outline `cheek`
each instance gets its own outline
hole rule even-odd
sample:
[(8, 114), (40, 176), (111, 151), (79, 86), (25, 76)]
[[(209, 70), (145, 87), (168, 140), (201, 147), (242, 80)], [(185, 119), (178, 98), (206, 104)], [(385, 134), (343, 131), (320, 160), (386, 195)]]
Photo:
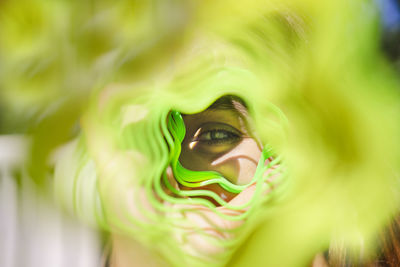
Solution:
[(256, 170), (258, 162), (261, 156), (261, 149), (255, 140), (251, 138), (246, 138), (236, 147), (229, 152), (211, 162), (210, 167), (211, 169), (219, 172), (226, 178), (235, 184), (242, 185), (249, 183), (252, 179)]
[[(183, 143), (181, 155), (179, 160), (185, 168), (196, 171), (214, 171), (218, 172), (231, 182), (235, 184), (242, 185), (249, 183), (254, 176), (261, 154), (261, 149), (256, 141), (251, 138), (244, 138), (238, 145), (225, 154), (217, 156), (213, 154), (207, 155), (203, 153), (196, 153), (196, 151), (188, 148), (187, 144)], [(197, 188), (189, 188), (179, 185), (180, 188), (184, 190), (191, 190), (202, 189), (209, 190), (216, 193), (225, 201), (229, 201), (237, 195), (225, 190), (216, 184), (206, 186)], [(218, 206), (214, 200), (210, 199), (209, 200)]]
[(227, 179), (234, 184), (240, 185), (244, 185), (252, 181), (252, 179), (256, 170), (257, 165), (258, 161), (252, 159), (247, 157), (240, 157), (228, 160), (221, 164), (213, 166), (210, 170), (216, 171), (220, 173)]
[(236, 174), (237, 179), (235, 183), (239, 185), (243, 185), (249, 183), (252, 179), (254, 176), (257, 166), (258, 161), (247, 159), (249, 158), (240, 158), (242, 159), (238, 159), (238, 171)]
[(182, 166), (190, 170), (195, 171), (206, 171), (210, 170), (212, 158), (210, 157), (213, 155), (208, 155), (201, 153), (196, 152), (196, 151), (189, 148), (188, 144), (184, 143), (182, 143), (182, 150), (179, 158), (179, 162), (183, 165)]
[(184, 142), (182, 145), (182, 151), (179, 160), (185, 168), (195, 171), (215, 171), (221, 174), (232, 183), (241, 185), (249, 183), (253, 177), (259, 160), (261, 155), (261, 149), (255, 140), (251, 138), (244, 138), (239, 144), (228, 152), (224, 154), (217, 156), (212, 153), (208, 155), (203, 153), (199, 153), (195, 150), (191, 150)]

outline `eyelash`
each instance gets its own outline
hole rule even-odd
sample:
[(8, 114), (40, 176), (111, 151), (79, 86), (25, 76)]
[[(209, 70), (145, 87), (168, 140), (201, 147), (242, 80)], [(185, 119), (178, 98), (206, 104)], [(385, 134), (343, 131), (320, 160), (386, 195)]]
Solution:
[[(209, 145), (224, 144), (228, 144), (233, 143), (241, 138), (242, 137), (238, 134), (224, 129), (211, 129), (213, 130), (208, 130), (202, 133), (198, 136), (197, 141), (202, 142), (203, 142)], [(220, 137), (216, 137), (217, 134), (223, 135)]]

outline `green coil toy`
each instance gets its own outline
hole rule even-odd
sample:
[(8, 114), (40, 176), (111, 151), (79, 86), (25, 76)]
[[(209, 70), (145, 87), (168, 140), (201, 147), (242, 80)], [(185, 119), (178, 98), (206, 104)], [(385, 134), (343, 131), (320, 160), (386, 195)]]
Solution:
[[(399, 171), (399, 80), (389, 69), (381, 55), (373, 1), (313, 0), (247, 1), (245, 6), (241, 1), (130, 1), (83, 1), (5, 0), (0, 3), (0, 29), (4, 37), (0, 41), (0, 72), (1, 128), (4, 133), (12, 133), (16, 127), (33, 126), (31, 162), (33, 177), (47, 181), (48, 158), (56, 148), (73, 139), (61, 152), (54, 169), (54, 195), (63, 207), (85, 221), (96, 223), (111, 234), (117, 232), (136, 239), (169, 260), (172, 266), (199, 266), (188, 262), (181, 241), (174, 238), (177, 232), (187, 230), (207, 235), (207, 231), (202, 231), (184, 221), (185, 212), (214, 213), (229, 222), (246, 219), (244, 226), (232, 240), (218, 240), (228, 253), (238, 244), (247, 249), (238, 250), (237, 266), (308, 266), (310, 259), (337, 239), (346, 247), (360, 248), (364, 255), (370, 254), (375, 235), (398, 210), (400, 200), (398, 175)], [(179, 161), (185, 129), (181, 114), (195, 114), (218, 98), (227, 94), (236, 95), (248, 103), (255, 130), (264, 146), (253, 179), (245, 186), (231, 183), (219, 173), (211, 171), (194, 171), (184, 168)], [(214, 184), (231, 193), (240, 193), (255, 182), (256, 189), (250, 200), (240, 206), (234, 206), (203, 186)], [(171, 185), (165, 172), (169, 165), (180, 188)], [(288, 122), (287, 132), (277, 111), (270, 103), (282, 109)], [(220, 267), (230, 259), (221, 252), (216, 261)], [(221, 213), (221, 209), (236, 211), (249, 207), (244, 213)], [(267, 186), (274, 187), (267, 195), (262, 194)], [(239, 239), (254, 232), (251, 240)], [(264, 160), (272, 156), (273, 160), (266, 165)], [(267, 179), (278, 172), (277, 179)], [(217, 228), (224, 233), (234, 231)]]
[[(170, 164), (176, 180), (182, 185), (192, 188), (196, 188), (212, 184), (217, 184), (227, 191), (233, 193), (239, 193), (249, 186), (263, 179), (263, 175), (267, 169), (279, 163), (281, 159), (278, 157), (265, 166), (265, 160), (275, 155), (274, 154), (272, 149), (269, 145), (264, 147), (254, 175), (251, 181), (244, 185), (237, 185), (231, 182), (216, 171), (193, 171), (186, 168), (179, 162), (179, 158), (181, 151), (181, 144), (185, 136), (185, 125), (181, 114), (177, 111), (171, 111), (168, 117), (168, 129), (173, 138), (173, 142), (170, 142)], [(164, 176), (164, 181), (168, 188), (174, 193), (180, 196), (197, 196), (202, 195), (210, 197), (216, 200), (221, 205), (226, 205), (228, 204), (216, 194), (210, 191), (204, 190), (191, 190), (189, 191), (177, 190), (171, 186), (165, 174)], [(167, 136), (169, 134), (164, 132)]]

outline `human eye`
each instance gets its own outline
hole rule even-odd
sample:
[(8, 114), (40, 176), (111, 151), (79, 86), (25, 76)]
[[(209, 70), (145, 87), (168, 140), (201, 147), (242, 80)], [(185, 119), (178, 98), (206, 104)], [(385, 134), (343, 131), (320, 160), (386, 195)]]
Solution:
[(224, 123), (208, 123), (203, 125), (198, 129), (194, 138), (194, 141), (199, 143), (200, 145), (207, 146), (216, 146), (231, 145), (236, 143), (240, 141), (242, 137), (242, 133), (234, 127)]

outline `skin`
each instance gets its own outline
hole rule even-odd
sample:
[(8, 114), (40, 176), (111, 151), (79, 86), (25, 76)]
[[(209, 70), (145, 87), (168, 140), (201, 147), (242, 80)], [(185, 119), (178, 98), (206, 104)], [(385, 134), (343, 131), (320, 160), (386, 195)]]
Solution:
[[(240, 101), (230, 99), (225, 101), (218, 100), (214, 105), (202, 112), (195, 114), (183, 116), (186, 128), (186, 133), (185, 138), (182, 143), (182, 151), (179, 159), (181, 163), (185, 168), (196, 171), (215, 171), (220, 173), (232, 183), (241, 185), (249, 183), (253, 177), (259, 160), (261, 155), (262, 147), (253, 136), (249, 124), (247, 110)], [(203, 188), (213, 191), (226, 201), (231, 200), (237, 195), (226, 191), (216, 184), (203, 187)], [(181, 186), (182, 189), (189, 190), (191, 189)], [(218, 105), (218, 101), (223, 102)]]
[[(182, 144), (182, 150), (179, 160), (185, 168), (196, 171), (216, 171), (235, 184), (247, 184), (253, 179), (262, 151), (262, 147), (253, 133), (247, 109), (242, 101), (233, 97), (223, 97), (215, 102), (207, 109), (199, 113), (183, 116), (186, 129), (186, 134)], [(232, 230), (242, 225), (244, 221), (237, 221), (225, 220), (208, 208), (198, 205), (190, 205), (193, 211), (185, 211), (185, 217), (189, 219), (190, 227), (203, 229), (204, 233), (218, 240), (235, 238), (233, 233), (225, 230)], [(186, 252), (193, 255), (206, 256), (218, 255), (224, 248), (215, 246), (201, 234), (190, 231), (183, 248)], [(254, 196), (255, 185), (251, 185), (237, 195), (225, 190), (217, 184), (201, 187), (216, 193), (231, 205), (238, 206), (246, 203)], [(232, 210), (218, 204), (212, 199), (207, 199), (215, 204), (220, 212), (229, 215), (238, 215), (246, 211), (248, 207), (242, 210)], [(171, 183), (182, 190), (193, 190), (177, 183), (173, 175), (172, 170), (168, 167), (167, 174)], [(267, 159), (265, 164), (269, 163), (271, 159)]]
[[(235, 184), (247, 184), (253, 177), (261, 155), (262, 147), (252, 133), (246, 107), (241, 101), (230, 97), (225, 97), (218, 100), (207, 109), (199, 113), (183, 116), (187, 133), (182, 143), (182, 150), (179, 160), (185, 168), (197, 171), (216, 171)], [(203, 235), (196, 232), (192, 233), (190, 229), (199, 227), (210, 236), (218, 240), (233, 238), (233, 234), (226, 231), (216, 230), (219, 228), (228, 230), (237, 228), (244, 222), (240, 221), (232, 221), (223, 219), (211, 210), (203, 206), (174, 204), (176, 210), (182, 210), (189, 207), (184, 216), (189, 219), (189, 229), (185, 230), (186, 240), (182, 248), (185, 252), (193, 255), (210, 256), (219, 254), (223, 248), (212, 245)], [(127, 237), (112, 235), (111, 267), (117, 267), (132, 266), (133, 261), (141, 266), (165, 266), (161, 259), (156, 258), (138, 243)], [(248, 202), (254, 194), (255, 185), (251, 185), (238, 194), (228, 193), (217, 184), (202, 187), (219, 194), (221, 198), (233, 205), (241, 205)], [(192, 190), (177, 183), (173, 175), (172, 169), (167, 167), (167, 177), (173, 186), (182, 190)], [(232, 215), (233, 213), (239, 214), (247, 210), (234, 211), (222, 206), (216, 208), (222, 213)]]
[[(235, 184), (247, 184), (253, 177), (261, 155), (262, 147), (255, 137), (249, 123), (249, 116), (246, 108), (242, 102), (230, 99), (227, 104), (218, 104), (219, 100), (209, 108), (202, 112), (195, 114), (183, 116), (186, 129), (186, 134), (182, 146), (180, 161), (183, 166), (189, 169), (197, 171), (216, 171)], [(243, 222), (234, 222), (224, 220), (209, 210), (198, 206), (198, 210), (202, 210), (202, 217), (195, 213), (186, 215), (193, 217), (192, 223), (209, 230), (211, 223), (229, 230), (239, 227)], [(216, 184), (203, 187), (216, 193), (222, 198), (232, 204), (240, 205), (250, 200), (254, 192), (255, 187), (251, 186), (239, 194), (229, 193)], [(194, 234), (189, 241), (188, 250), (200, 251), (204, 254), (211, 255), (221, 253), (220, 248), (213, 247), (200, 235)], [(316, 267), (324, 267), (328, 266), (322, 254), (317, 254), (309, 266)], [(216, 238), (223, 239), (234, 238), (228, 233), (214, 231), (208, 232)], [(219, 206), (221, 212), (228, 214), (233, 211)], [(171, 170), (169, 170), (170, 180), (174, 179)], [(190, 190), (190, 188), (179, 186), (185, 190)], [(269, 158), (264, 164), (269, 164)]]

